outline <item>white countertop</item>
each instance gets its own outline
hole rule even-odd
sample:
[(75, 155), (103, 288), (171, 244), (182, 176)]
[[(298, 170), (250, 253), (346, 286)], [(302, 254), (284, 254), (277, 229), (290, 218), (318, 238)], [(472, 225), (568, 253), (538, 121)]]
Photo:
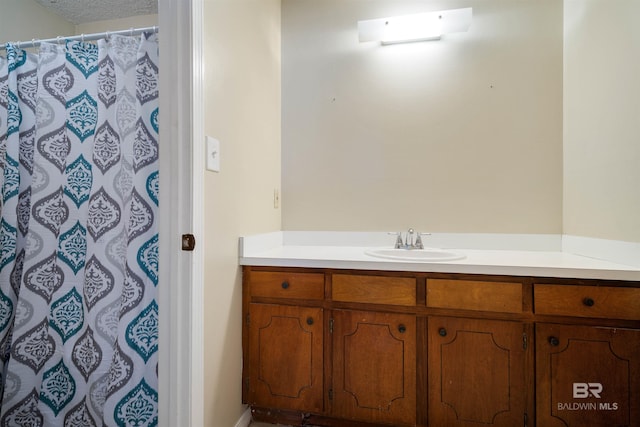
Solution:
[(640, 266), (629, 265), (562, 251), (561, 236), (495, 235), (435, 235), (425, 242), (425, 246), (433, 247), (436, 242), (439, 248), (454, 250), (465, 255), (464, 259), (449, 261), (428, 262), (384, 259), (366, 255), (365, 251), (375, 248), (392, 248), (394, 238), (382, 233), (276, 232), (240, 238), (240, 265), (258, 266), (324, 268), (449, 273), (527, 276), (613, 280), (640, 281)]

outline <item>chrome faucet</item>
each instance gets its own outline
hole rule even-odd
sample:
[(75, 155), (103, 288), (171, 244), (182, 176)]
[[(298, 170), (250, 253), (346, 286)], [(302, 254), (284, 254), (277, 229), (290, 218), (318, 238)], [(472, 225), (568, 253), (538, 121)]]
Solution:
[[(430, 233), (416, 233), (413, 228), (409, 228), (407, 232), (404, 241), (402, 237), (402, 232), (393, 233), (389, 233), (397, 236), (396, 241), (394, 248), (397, 249), (404, 249), (408, 250), (417, 249), (424, 249), (424, 247), (421, 236), (424, 235), (430, 235)], [(414, 235), (417, 236), (416, 237), (414, 242)]]
[(415, 232), (413, 228), (409, 228), (406, 235), (405, 242), (405, 246), (410, 249), (415, 248), (414, 241), (414, 234)]

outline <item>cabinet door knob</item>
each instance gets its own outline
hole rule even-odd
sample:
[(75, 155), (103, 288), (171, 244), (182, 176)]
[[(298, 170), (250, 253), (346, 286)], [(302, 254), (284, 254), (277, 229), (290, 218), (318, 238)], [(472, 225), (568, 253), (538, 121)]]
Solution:
[(444, 328), (440, 328), (438, 331), (439, 335), (443, 337), (447, 336), (447, 330)]
[(288, 289), (290, 285), (289, 284), (287, 281), (283, 281), (285, 282), (282, 282), (281, 287), (284, 289)]
[(401, 323), (398, 327), (398, 331), (401, 333), (405, 333), (406, 331), (406, 326), (402, 324)]
[(583, 300), (583, 304), (588, 307), (590, 307), (594, 306), (595, 302), (592, 298), (586, 297)]
[(311, 326), (312, 325), (314, 324), (314, 319), (312, 317), (308, 317), (306, 320), (306, 323)]
[(560, 342), (558, 338), (554, 336), (550, 336), (548, 339), (549, 344), (552, 346), (558, 346)]

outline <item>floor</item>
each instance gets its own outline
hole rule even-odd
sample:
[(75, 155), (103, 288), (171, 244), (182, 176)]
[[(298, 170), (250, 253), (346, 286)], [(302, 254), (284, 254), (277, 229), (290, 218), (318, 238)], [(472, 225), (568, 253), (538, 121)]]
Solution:
[(276, 426), (277, 427), (286, 427), (286, 426), (279, 424), (275, 425), (261, 422), (258, 422), (252, 421), (249, 426), (250, 427), (272, 427)]

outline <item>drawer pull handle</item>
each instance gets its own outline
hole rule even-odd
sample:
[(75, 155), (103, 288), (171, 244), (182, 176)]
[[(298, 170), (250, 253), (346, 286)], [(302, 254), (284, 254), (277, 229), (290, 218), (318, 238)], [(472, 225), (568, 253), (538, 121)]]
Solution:
[(401, 333), (405, 333), (406, 331), (406, 326), (402, 324), (401, 323), (398, 327), (398, 331)]
[(284, 289), (288, 289), (290, 285), (289, 284), (287, 281), (283, 281), (285, 282), (282, 282), (281, 287)]
[(594, 306), (595, 302), (592, 298), (587, 297), (583, 299), (583, 304), (588, 307), (590, 307)]
[(438, 331), (439, 335), (443, 337), (447, 336), (447, 330), (444, 328), (440, 328)]
[(306, 320), (306, 323), (310, 326), (314, 324), (314, 319), (312, 317), (308, 317)]
[(550, 336), (548, 339), (549, 344), (554, 347), (559, 345), (560, 342), (558, 338), (554, 336)]

